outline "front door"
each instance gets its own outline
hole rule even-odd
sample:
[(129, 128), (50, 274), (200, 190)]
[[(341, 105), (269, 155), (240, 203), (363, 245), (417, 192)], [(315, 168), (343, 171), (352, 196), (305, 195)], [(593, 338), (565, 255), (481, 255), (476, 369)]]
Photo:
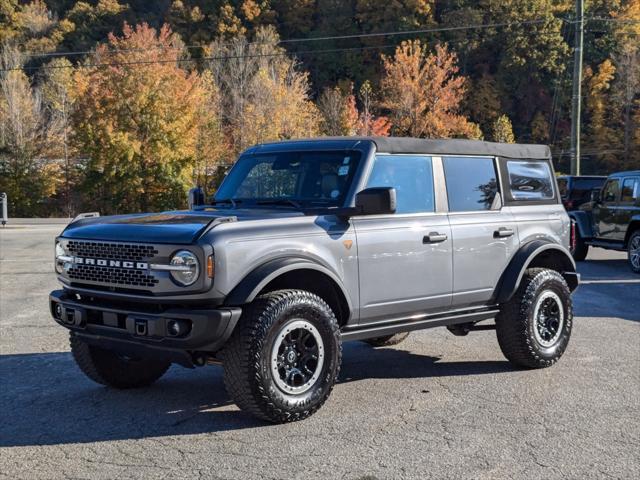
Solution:
[(361, 323), (377, 323), (446, 309), (451, 305), (452, 267), (451, 233), (446, 213), (436, 213), (433, 176), (433, 165), (431, 157), (416, 155), (387, 155), (377, 154), (366, 187), (395, 187), (397, 194), (397, 209), (396, 214), (352, 217), (356, 233), (359, 263), (360, 305)]

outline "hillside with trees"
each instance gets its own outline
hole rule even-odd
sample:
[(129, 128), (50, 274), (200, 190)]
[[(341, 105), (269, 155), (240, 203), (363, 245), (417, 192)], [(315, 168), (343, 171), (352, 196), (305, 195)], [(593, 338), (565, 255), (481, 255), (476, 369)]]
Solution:
[[(473, 138), (497, 141), (550, 144), (558, 172), (568, 172), (574, 21), (572, 0), (164, 0), (152, 3), (138, 0), (0, 0), (0, 191), (8, 192), (11, 216), (65, 215), (95, 209), (105, 214), (184, 207), (187, 189), (194, 184), (206, 185), (210, 193), (241, 150), (256, 142), (322, 135), (391, 135), (433, 138)], [(640, 167), (640, 0), (593, 0), (586, 2), (582, 132), (582, 173), (605, 173)]]

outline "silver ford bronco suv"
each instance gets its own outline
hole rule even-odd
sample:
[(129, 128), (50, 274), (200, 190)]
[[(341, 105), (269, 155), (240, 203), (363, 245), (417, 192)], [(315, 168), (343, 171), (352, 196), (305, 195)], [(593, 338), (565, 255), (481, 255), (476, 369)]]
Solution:
[(55, 268), (63, 289), (50, 293), (52, 318), (70, 330), (71, 351), (79, 367), (92, 381), (118, 388), (141, 387), (158, 380), (173, 362), (190, 368), (222, 363), (227, 391), (240, 408), (272, 423), (304, 419), (323, 406), (339, 376), (343, 341), (362, 340), (376, 347), (398, 344), (413, 330), (443, 326), (456, 335), (495, 328), (502, 353), (517, 367), (540, 368), (554, 364), (566, 350), (572, 329), (572, 293), (580, 282), (570, 251), (572, 226), (561, 202), (547, 146), (488, 143), (479, 141), (396, 138), (346, 137), (287, 141), (254, 146), (242, 154), (210, 201), (194, 194), (191, 210), (79, 219), (69, 224), (55, 242)]

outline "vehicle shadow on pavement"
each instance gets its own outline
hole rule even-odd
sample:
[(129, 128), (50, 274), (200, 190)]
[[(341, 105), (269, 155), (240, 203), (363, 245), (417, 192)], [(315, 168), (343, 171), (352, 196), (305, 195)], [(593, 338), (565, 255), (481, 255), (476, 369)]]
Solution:
[[(0, 400), (2, 407), (0, 418), (0, 447), (84, 443), (206, 433), (264, 427), (270, 425), (238, 410), (224, 390), (221, 367), (210, 367), (188, 370), (175, 366), (160, 380), (150, 387), (133, 390), (116, 390), (97, 385), (85, 378), (74, 363), (70, 352), (0, 355)], [(342, 371), (339, 383), (350, 382), (370, 378), (410, 378), (484, 374), (511, 371), (511, 367), (506, 361), (440, 363), (437, 358), (392, 348), (374, 349), (360, 342), (345, 343)]]
[(371, 378), (377, 379), (446, 377), (455, 376), (470, 376), (486, 374), (493, 374), (514, 371), (514, 367), (506, 360), (484, 361), (441, 362), (439, 357), (418, 354), (402, 349), (402, 344), (396, 347), (374, 348), (362, 342), (350, 342), (344, 346), (343, 361), (340, 378), (340, 383), (355, 381)]

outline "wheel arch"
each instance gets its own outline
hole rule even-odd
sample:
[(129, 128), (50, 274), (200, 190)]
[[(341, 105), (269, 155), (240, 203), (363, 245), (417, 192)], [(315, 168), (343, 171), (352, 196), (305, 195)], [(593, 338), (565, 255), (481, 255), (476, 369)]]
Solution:
[(319, 296), (328, 303), (336, 315), (340, 326), (347, 324), (353, 313), (353, 308), (342, 282), (337, 275), (326, 267), (305, 258), (289, 257), (271, 260), (254, 269), (239, 282), (225, 299), (225, 305), (234, 306), (240, 306), (251, 302), (259, 295), (266, 292), (282, 289), (300, 289), (309, 291)]
[(575, 290), (579, 283), (579, 276), (576, 272), (576, 264), (568, 250), (560, 245), (544, 240), (534, 240), (522, 246), (514, 256), (503, 273), (494, 296), (496, 303), (504, 303), (511, 299), (520, 284), (525, 271), (529, 268), (537, 267), (546, 268), (558, 271), (565, 279), (571, 291)]
[(624, 243), (625, 249), (628, 245), (628, 243), (631, 236), (636, 230), (640, 229), (640, 215), (634, 215), (631, 219), (631, 220), (627, 228), (627, 230), (625, 236)]
[(578, 210), (579, 211), (575, 211), (567, 212), (571, 220), (575, 221), (579, 233), (582, 238), (593, 238), (593, 231), (591, 223), (587, 212)]

